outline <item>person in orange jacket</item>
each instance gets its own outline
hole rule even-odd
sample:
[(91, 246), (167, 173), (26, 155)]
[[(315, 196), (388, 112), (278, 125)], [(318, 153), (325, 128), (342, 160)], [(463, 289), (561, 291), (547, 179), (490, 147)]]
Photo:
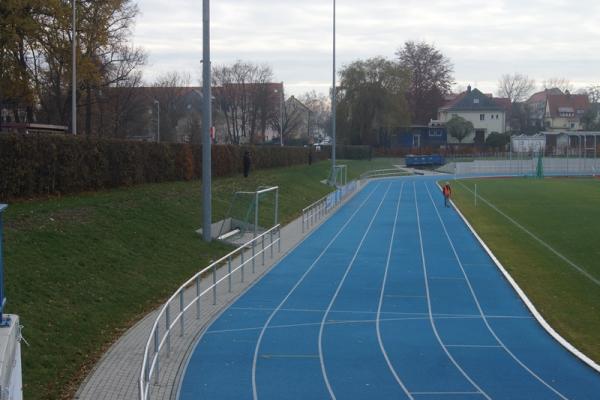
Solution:
[(451, 195), (452, 191), (450, 186), (448, 182), (445, 182), (447, 183), (443, 186), (442, 191), (444, 197), (444, 201), (445, 207), (449, 207), (449, 202)]

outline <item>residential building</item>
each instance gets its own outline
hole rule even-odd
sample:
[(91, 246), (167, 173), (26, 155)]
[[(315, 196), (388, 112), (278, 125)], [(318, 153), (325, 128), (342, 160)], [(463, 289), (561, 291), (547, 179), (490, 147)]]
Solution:
[(587, 95), (573, 95), (567, 91), (565, 94), (555, 95), (548, 95), (547, 98), (544, 119), (544, 126), (546, 130), (566, 130), (575, 131), (582, 130), (581, 118), (590, 108), (590, 103)]
[(528, 116), (528, 125), (536, 131), (544, 130), (544, 117), (545, 119), (548, 96), (553, 95), (561, 95), (565, 94), (558, 88), (551, 88), (533, 94), (525, 103), (527, 108)]
[(483, 93), (477, 89), (472, 89), (470, 85), (466, 92), (461, 93), (448, 103), (438, 110), (438, 121), (444, 124), (456, 116), (461, 117), (473, 124), (475, 131), (460, 142), (452, 136), (448, 135), (448, 144), (475, 144), (482, 145), (490, 134), (494, 132), (503, 133), (507, 132), (506, 115), (506, 103), (502, 100), (493, 98), (492, 95)]

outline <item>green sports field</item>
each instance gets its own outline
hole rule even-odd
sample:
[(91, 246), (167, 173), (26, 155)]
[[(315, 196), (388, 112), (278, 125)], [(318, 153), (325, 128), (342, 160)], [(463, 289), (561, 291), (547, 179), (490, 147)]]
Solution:
[[(508, 179), (484, 179), (455, 181), (453, 185), (454, 200), (479, 234), (529, 297), (548, 322), (564, 337), (596, 362), (600, 362), (600, 180), (590, 178), (586, 179), (548, 178), (542, 180), (527, 178)], [(475, 207), (474, 192), (476, 184), (479, 198)]]

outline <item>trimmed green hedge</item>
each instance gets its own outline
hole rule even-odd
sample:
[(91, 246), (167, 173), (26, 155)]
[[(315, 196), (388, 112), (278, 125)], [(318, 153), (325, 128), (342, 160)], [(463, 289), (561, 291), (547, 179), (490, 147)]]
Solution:
[[(196, 179), (201, 177), (201, 147), (184, 144), (171, 144), (110, 140), (59, 135), (37, 135), (1, 134), (0, 139), (0, 200), (41, 195), (70, 193), (146, 183)], [(309, 148), (299, 147), (261, 147), (222, 145), (214, 145), (212, 149), (212, 165), (214, 178), (242, 172), (242, 160), (244, 151), (251, 151), (252, 169), (281, 167), (308, 163)], [(314, 152), (313, 161), (329, 158), (329, 152)]]

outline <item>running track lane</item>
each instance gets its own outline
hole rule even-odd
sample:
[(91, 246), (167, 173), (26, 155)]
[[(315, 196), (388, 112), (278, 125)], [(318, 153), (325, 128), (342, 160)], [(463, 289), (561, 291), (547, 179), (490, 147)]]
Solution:
[(224, 312), (203, 334), (190, 358), (180, 390), (180, 400), (213, 399), (443, 399), (600, 399), (600, 375), (574, 357), (548, 335), (533, 318), (454, 210), (443, 206), (443, 200), (433, 179), (411, 177), (372, 182), (288, 255), (268, 274)]

